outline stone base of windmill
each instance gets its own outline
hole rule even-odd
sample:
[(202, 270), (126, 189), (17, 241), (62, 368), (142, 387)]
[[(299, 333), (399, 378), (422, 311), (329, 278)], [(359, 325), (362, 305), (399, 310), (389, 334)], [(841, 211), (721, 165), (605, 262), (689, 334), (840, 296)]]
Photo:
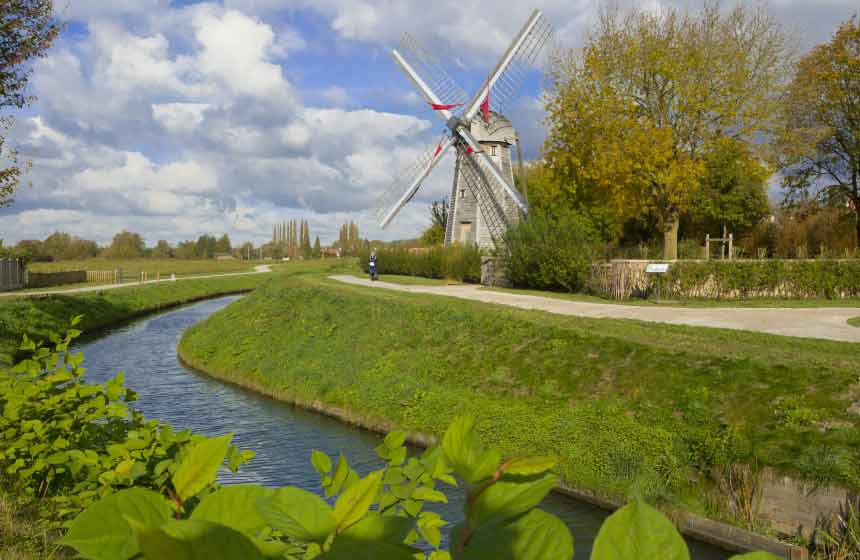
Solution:
[(483, 256), (481, 259), (481, 284), (488, 287), (511, 288), (512, 284), (509, 278), (505, 260), (498, 257)]

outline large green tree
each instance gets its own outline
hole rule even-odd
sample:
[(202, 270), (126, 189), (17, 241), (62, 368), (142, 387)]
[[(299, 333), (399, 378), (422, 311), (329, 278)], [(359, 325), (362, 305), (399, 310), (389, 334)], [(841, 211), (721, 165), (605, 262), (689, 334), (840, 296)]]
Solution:
[(25, 167), (19, 160), (16, 151), (6, 147), (5, 132), (13, 124), (13, 116), (7, 112), (11, 109), (20, 109), (30, 104), (34, 98), (27, 95), (26, 88), (33, 69), (33, 59), (45, 56), (49, 48), (59, 33), (62, 25), (54, 17), (52, 0), (0, 0), (0, 160), (6, 160), (0, 166), (0, 207), (13, 203), (13, 196)]
[(431, 221), (431, 226), (422, 233), (421, 240), (422, 244), (426, 246), (438, 245), (445, 242), (445, 235), (450, 208), (447, 199), (443, 198), (441, 201), (435, 201), (430, 205), (429, 210)]
[(785, 32), (763, 8), (750, 8), (741, 4), (725, 12), (717, 2), (707, 2), (699, 13), (683, 13), (667, 7), (658, 14), (637, 10), (625, 13), (615, 10), (604, 11), (582, 50), (565, 53), (556, 59), (553, 72), (553, 87), (547, 99), (549, 135), (545, 152), (546, 161), (568, 190), (577, 190), (576, 196), (614, 211), (618, 225), (631, 218), (646, 216), (654, 220), (664, 233), (665, 258), (676, 258), (680, 215), (692, 207), (706, 170), (704, 159), (710, 145), (725, 136), (748, 142), (772, 129), (780, 94), (787, 79), (791, 52)]
[(791, 202), (814, 195), (831, 204), (851, 208), (855, 215), (856, 244), (860, 247), (860, 23), (856, 15), (839, 27), (830, 42), (816, 47), (800, 60), (784, 103), (782, 128), (779, 137), (779, 152), (787, 198)]
[(114, 236), (112, 243), (106, 252), (110, 258), (123, 259), (143, 257), (145, 246), (143, 238), (137, 233), (122, 231)]

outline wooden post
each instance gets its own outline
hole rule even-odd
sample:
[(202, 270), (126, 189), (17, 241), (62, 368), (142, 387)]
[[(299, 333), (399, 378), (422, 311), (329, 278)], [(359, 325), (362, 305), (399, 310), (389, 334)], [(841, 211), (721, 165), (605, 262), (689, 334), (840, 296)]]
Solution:
[(733, 233), (728, 234), (728, 256), (729, 260), (733, 260)]
[(710, 235), (706, 233), (705, 248), (705, 260), (709, 260), (710, 258)]

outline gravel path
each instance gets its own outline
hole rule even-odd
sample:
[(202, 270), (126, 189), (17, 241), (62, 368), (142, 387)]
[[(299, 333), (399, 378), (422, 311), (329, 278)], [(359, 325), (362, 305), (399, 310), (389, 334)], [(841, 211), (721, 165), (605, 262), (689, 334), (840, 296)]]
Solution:
[(271, 265), (256, 265), (253, 272), (248, 272), (226, 273), (177, 277), (174, 281), (167, 277), (157, 280), (151, 280), (144, 282), (136, 282), (117, 284), (103, 284), (66, 289), (48, 289), (40, 291), (17, 292), (13, 291), (0, 293), (0, 298), (5, 297), (32, 297), (50, 295), (62, 295), (92, 292), (109, 290), (161, 283), (167, 283), (177, 281), (192, 280), (223, 277), (251, 275), (271, 272)]
[(860, 308), (726, 308), (642, 307), (638, 306), (569, 301), (555, 298), (510, 293), (484, 289), (474, 285), (428, 286), (416, 285), (402, 285), (337, 274), (333, 279), (347, 283), (382, 289), (447, 296), (511, 306), (523, 309), (539, 310), (557, 314), (596, 318), (630, 319), (654, 322), (761, 332), (779, 335), (853, 342), (860, 342), (860, 328), (849, 326), (846, 320), (860, 316)]

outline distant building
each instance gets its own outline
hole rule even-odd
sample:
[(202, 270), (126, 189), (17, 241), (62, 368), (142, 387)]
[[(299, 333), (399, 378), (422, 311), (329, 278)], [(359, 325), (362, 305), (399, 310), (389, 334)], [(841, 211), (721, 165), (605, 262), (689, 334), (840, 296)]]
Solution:
[(341, 258), (341, 252), (339, 248), (331, 247), (325, 247), (321, 249), (321, 256), (324, 258), (332, 257), (337, 258)]
[(219, 261), (227, 261), (236, 260), (236, 259), (232, 254), (226, 253), (216, 253), (214, 256), (215, 259)]

